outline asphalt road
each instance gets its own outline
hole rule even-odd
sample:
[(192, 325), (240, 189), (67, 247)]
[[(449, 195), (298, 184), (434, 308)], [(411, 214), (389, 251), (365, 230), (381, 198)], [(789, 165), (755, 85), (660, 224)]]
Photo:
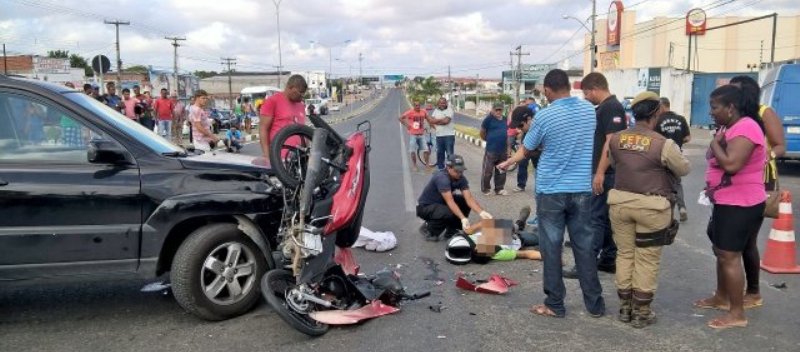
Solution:
[[(529, 306), (542, 302), (541, 262), (521, 260), (483, 265), (452, 266), (443, 260), (444, 243), (423, 242), (413, 210), (416, 198), (431, 175), (423, 172), (407, 172), (406, 138), (395, 118), (407, 107), (401, 92), (395, 90), (370, 113), (335, 126), (340, 131), (353, 131), (355, 124), (368, 118), (372, 123), (371, 186), (363, 226), (378, 231), (393, 231), (398, 239), (398, 247), (389, 253), (373, 253), (358, 249), (354, 251), (365, 273), (391, 267), (399, 273), (408, 292), (431, 291), (430, 297), (403, 305), (400, 312), (352, 327), (335, 328), (321, 338), (309, 338), (293, 330), (263, 303), (250, 313), (224, 322), (203, 322), (182, 311), (168, 294), (138, 292), (146, 281), (126, 278), (106, 278), (83, 281), (4, 283), (0, 287), (0, 351), (226, 351), (419, 351), (436, 350), (459, 351), (509, 351), (524, 350), (567, 351), (800, 351), (799, 319), (800, 276), (761, 275), (765, 306), (748, 312), (749, 328), (717, 332), (704, 325), (719, 312), (692, 309), (691, 300), (707, 296), (714, 288), (714, 261), (705, 232), (709, 209), (694, 202), (701, 187), (704, 167), (703, 147), (707, 140), (700, 135), (686, 148), (694, 170), (684, 181), (691, 219), (682, 225), (677, 242), (665, 250), (659, 288), (654, 306), (660, 318), (656, 325), (638, 331), (616, 320), (617, 301), (611, 274), (601, 274), (608, 315), (598, 319), (589, 317), (584, 310), (577, 281), (567, 280), (567, 315), (565, 319), (543, 318), (528, 313)], [(472, 278), (485, 278), (495, 272), (521, 282), (502, 297), (463, 291), (453, 286), (457, 272), (465, 272)], [(533, 205), (530, 181), (526, 192), (503, 197), (478, 195), (479, 202), (496, 217), (513, 218), (522, 205)], [(467, 176), (476, 190), (482, 150), (459, 141), (455, 150), (467, 159)], [(800, 195), (800, 163), (782, 165), (782, 186)], [(766, 221), (759, 241), (764, 245), (771, 221)], [(248, 145), (243, 152), (254, 156), (259, 152), (256, 145)], [(439, 313), (429, 310), (429, 306), (441, 304), (446, 308)], [(769, 285), (786, 282), (787, 289), (775, 289)], [(572, 264), (571, 254), (566, 249), (564, 262)]]

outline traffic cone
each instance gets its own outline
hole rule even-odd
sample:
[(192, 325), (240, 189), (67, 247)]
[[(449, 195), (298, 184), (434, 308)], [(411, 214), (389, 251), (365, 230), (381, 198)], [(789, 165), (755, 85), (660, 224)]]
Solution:
[(778, 218), (774, 220), (761, 264), (761, 268), (766, 271), (773, 274), (800, 273), (800, 265), (797, 265), (795, 236), (792, 213), (791, 200), (791, 193), (785, 190), (781, 192)]

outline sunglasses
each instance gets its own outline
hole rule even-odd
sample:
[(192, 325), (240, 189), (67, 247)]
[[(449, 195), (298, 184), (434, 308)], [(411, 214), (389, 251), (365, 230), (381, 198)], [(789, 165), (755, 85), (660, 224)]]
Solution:
[(494, 109), (495, 112), (501, 112), (504, 110), (502, 109)]

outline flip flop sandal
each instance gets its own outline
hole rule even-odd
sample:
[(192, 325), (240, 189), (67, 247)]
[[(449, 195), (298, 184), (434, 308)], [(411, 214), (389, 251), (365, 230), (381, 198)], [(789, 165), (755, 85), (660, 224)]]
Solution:
[(763, 306), (763, 298), (760, 298), (760, 299), (753, 301), (747, 302), (749, 303), (744, 304), (744, 309), (750, 309), (759, 307)]
[(712, 299), (707, 298), (705, 299), (698, 300), (693, 302), (693, 308), (706, 309), (728, 310), (729, 310), (729, 306), (725, 305), (718, 305), (709, 303), (707, 302)]
[(530, 312), (537, 315), (548, 317), (558, 318), (562, 318), (565, 316), (560, 316), (555, 313), (549, 308), (545, 305), (543, 304), (539, 304), (541, 305), (535, 305), (531, 307)]
[(713, 329), (721, 330), (733, 328), (742, 328), (747, 327), (748, 321), (746, 320), (742, 322), (728, 323), (724, 323), (718, 318), (713, 319), (707, 323), (707, 326)]

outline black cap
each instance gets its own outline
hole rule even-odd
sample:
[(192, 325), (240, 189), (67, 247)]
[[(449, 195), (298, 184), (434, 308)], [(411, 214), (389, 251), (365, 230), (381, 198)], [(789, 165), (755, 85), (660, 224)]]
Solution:
[(459, 155), (453, 155), (448, 158), (446, 162), (446, 166), (451, 167), (457, 171), (463, 172), (466, 169), (463, 157)]
[(512, 115), (511, 121), (508, 127), (511, 128), (520, 128), (528, 119), (533, 117), (534, 115), (532, 110), (526, 106), (518, 106), (513, 110)]

